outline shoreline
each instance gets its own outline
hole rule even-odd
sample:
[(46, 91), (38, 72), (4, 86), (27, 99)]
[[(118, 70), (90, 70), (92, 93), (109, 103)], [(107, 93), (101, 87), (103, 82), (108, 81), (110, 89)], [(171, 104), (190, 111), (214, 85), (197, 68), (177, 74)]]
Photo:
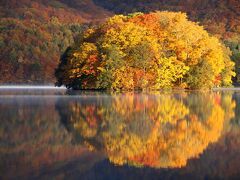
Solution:
[(208, 89), (192, 89), (176, 88), (153, 90), (120, 90), (120, 91), (97, 89), (68, 89), (65, 87), (64, 86), (58, 87), (53, 84), (51, 85), (0, 85), (0, 90), (7, 89), (44, 89), (48, 90), (49, 89), (62, 90), (62, 89), (74, 92), (74, 91), (78, 92), (76, 91), (94, 92), (92, 91), (101, 92), (139, 92), (160, 92), (165, 91), (163, 92), (170, 91), (230, 91), (228, 90), (236, 91), (240, 91), (240, 87), (228, 87), (230, 88), (224, 87), (220, 87)]

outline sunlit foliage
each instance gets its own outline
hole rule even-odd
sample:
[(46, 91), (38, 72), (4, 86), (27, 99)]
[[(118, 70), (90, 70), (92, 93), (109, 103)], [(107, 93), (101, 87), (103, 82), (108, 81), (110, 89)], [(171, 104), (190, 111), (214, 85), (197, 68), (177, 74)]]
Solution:
[(200, 26), (196, 23), (188, 21), (186, 14), (169, 12), (156, 12), (154, 13), (145, 14), (137, 13), (126, 16), (118, 15), (111, 18), (101, 25), (90, 28), (84, 32), (83, 37), (80, 41), (67, 50), (62, 57), (61, 62), (56, 72), (56, 76), (58, 80), (57, 85), (64, 85), (69, 88), (80, 89), (105, 89), (122, 90), (145, 89), (156, 89), (177, 87), (190, 88), (208, 88), (216, 86), (227, 86), (231, 85), (231, 77), (235, 75), (233, 71), (234, 64), (229, 57), (229, 50), (222, 45), (217, 38), (211, 36)]

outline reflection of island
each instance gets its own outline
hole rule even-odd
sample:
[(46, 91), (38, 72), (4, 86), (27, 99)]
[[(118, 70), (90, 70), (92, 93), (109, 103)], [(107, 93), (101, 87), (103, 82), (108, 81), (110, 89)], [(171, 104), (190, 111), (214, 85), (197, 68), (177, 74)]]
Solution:
[(224, 118), (227, 118), (222, 108), (224, 101), (220, 95), (213, 93), (207, 94), (201, 93), (197, 94), (153, 95), (123, 95), (108, 97), (93, 97), (90, 99), (73, 100), (68, 102), (64, 111), (60, 111), (60, 115), (64, 124), (74, 135), (76, 141), (86, 144), (90, 149), (103, 150), (107, 155), (111, 162), (118, 165), (127, 164), (135, 166), (146, 166), (158, 168), (163, 167), (181, 167), (186, 165), (188, 159), (195, 158), (204, 151), (210, 143), (216, 142), (220, 136), (223, 128)]
[[(23, 96), (16, 97), (8, 98), (0, 97), (0, 118), (1, 122), (0, 129), (0, 179), (34, 179), (32, 175), (41, 174), (46, 169), (53, 166), (60, 165), (80, 157), (85, 158), (87, 150), (85, 147), (77, 145), (72, 145), (71, 140), (71, 136), (67, 133), (65, 128), (60, 124), (58, 114), (55, 109), (55, 99), (51, 98), (44, 98), (44, 96), (37, 97)], [(96, 155), (91, 155), (96, 159), (95, 162), (101, 158), (96, 158)], [(19, 91), (20, 94), (25, 92)]]

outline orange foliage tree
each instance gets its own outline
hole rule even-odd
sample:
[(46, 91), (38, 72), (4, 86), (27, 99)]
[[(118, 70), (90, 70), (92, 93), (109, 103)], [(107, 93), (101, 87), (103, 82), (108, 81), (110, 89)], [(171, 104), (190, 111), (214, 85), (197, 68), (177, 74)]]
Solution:
[[(226, 86), (231, 85), (231, 77), (235, 75), (233, 71), (234, 64), (229, 57), (229, 51), (222, 45), (218, 39), (208, 34), (202, 27), (195, 23), (188, 20), (186, 14), (169, 12), (156, 12), (147, 14), (135, 13), (127, 16), (119, 15), (113, 17), (109, 19), (104, 23), (96, 27), (90, 28), (84, 32), (81, 40), (66, 51), (56, 72), (57, 85), (64, 85), (69, 88), (78, 89), (107, 89), (122, 90), (145, 89), (156, 89), (177, 87), (190, 88), (208, 88), (216, 86)], [(94, 67), (87, 63), (92, 56), (96, 57)], [(86, 70), (92, 69), (94, 73), (87, 74)], [(90, 49), (94, 46), (94, 52)], [(85, 48), (88, 43), (89, 47)]]

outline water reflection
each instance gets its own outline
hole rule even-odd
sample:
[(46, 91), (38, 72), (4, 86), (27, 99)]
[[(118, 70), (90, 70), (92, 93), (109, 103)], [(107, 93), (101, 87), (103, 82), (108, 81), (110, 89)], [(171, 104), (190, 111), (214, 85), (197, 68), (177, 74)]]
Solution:
[(240, 160), (240, 92), (236, 91), (214, 92), (177, 92), (154, 94), (115, 94), (100, 92), (84, 92), (57, 90), (37, 90), (0, 90), (0, 179), (81, 179), (86, 176), (86, 179), (218, 179), (231, 179), (235, 177), (240, 178)]
[[(12, 96), (14, 90), (1, 92), (0, 94), (5, 93), (3, 94), (12, 95), (7, 97), (3, 96), (0, 96), (0, 122), (1, 120), (0, 129), (0, 179), (24, 179), (29, 176), (39, 174), (42, 168), (45, 168), (52, 165), (59, 166), (64, 163), (82, 156), (84, 152), (83, 146), (72, 145), (71, 141), (71, 137), (59, 120), (59, 116), (55, 108), (56, 101), (57, 99), (51, 96), (51, 98), (43, 98), (43, 96), (31, 96), (34, 94), (43, 94), (48, 95), (49, 91), (43, 91), (37, 90), (29, 93), (26, 91), (17, 92), (15, 96)], [(53, 96), (55, 92), (51, 92)]]
[(117, 165), (121, 165), (126, 164), (137, 167), (171, 168), (184, 167), (189, 159), (196, 158), (208, 147), (208, 145), (217, 141), (221, 135), (224, 123), (228, 122), (234, 115), (235, 102), (232, 99), (232, 94), (224, 93), (224, 94), (211, 92), (203, 93), (188, 93), (171, 93), (147, 95), (148, 94), (130, 94), (106, 96), (87, 96), (80, 99), (71, 99), (64, 102), (60, 101), (56, 104), (56, 108), (58, 109), (62, 122), (68, 130), (74, 137), (75, 143), (84, 144), (91, 150), (104, 152), (110, 161)]

